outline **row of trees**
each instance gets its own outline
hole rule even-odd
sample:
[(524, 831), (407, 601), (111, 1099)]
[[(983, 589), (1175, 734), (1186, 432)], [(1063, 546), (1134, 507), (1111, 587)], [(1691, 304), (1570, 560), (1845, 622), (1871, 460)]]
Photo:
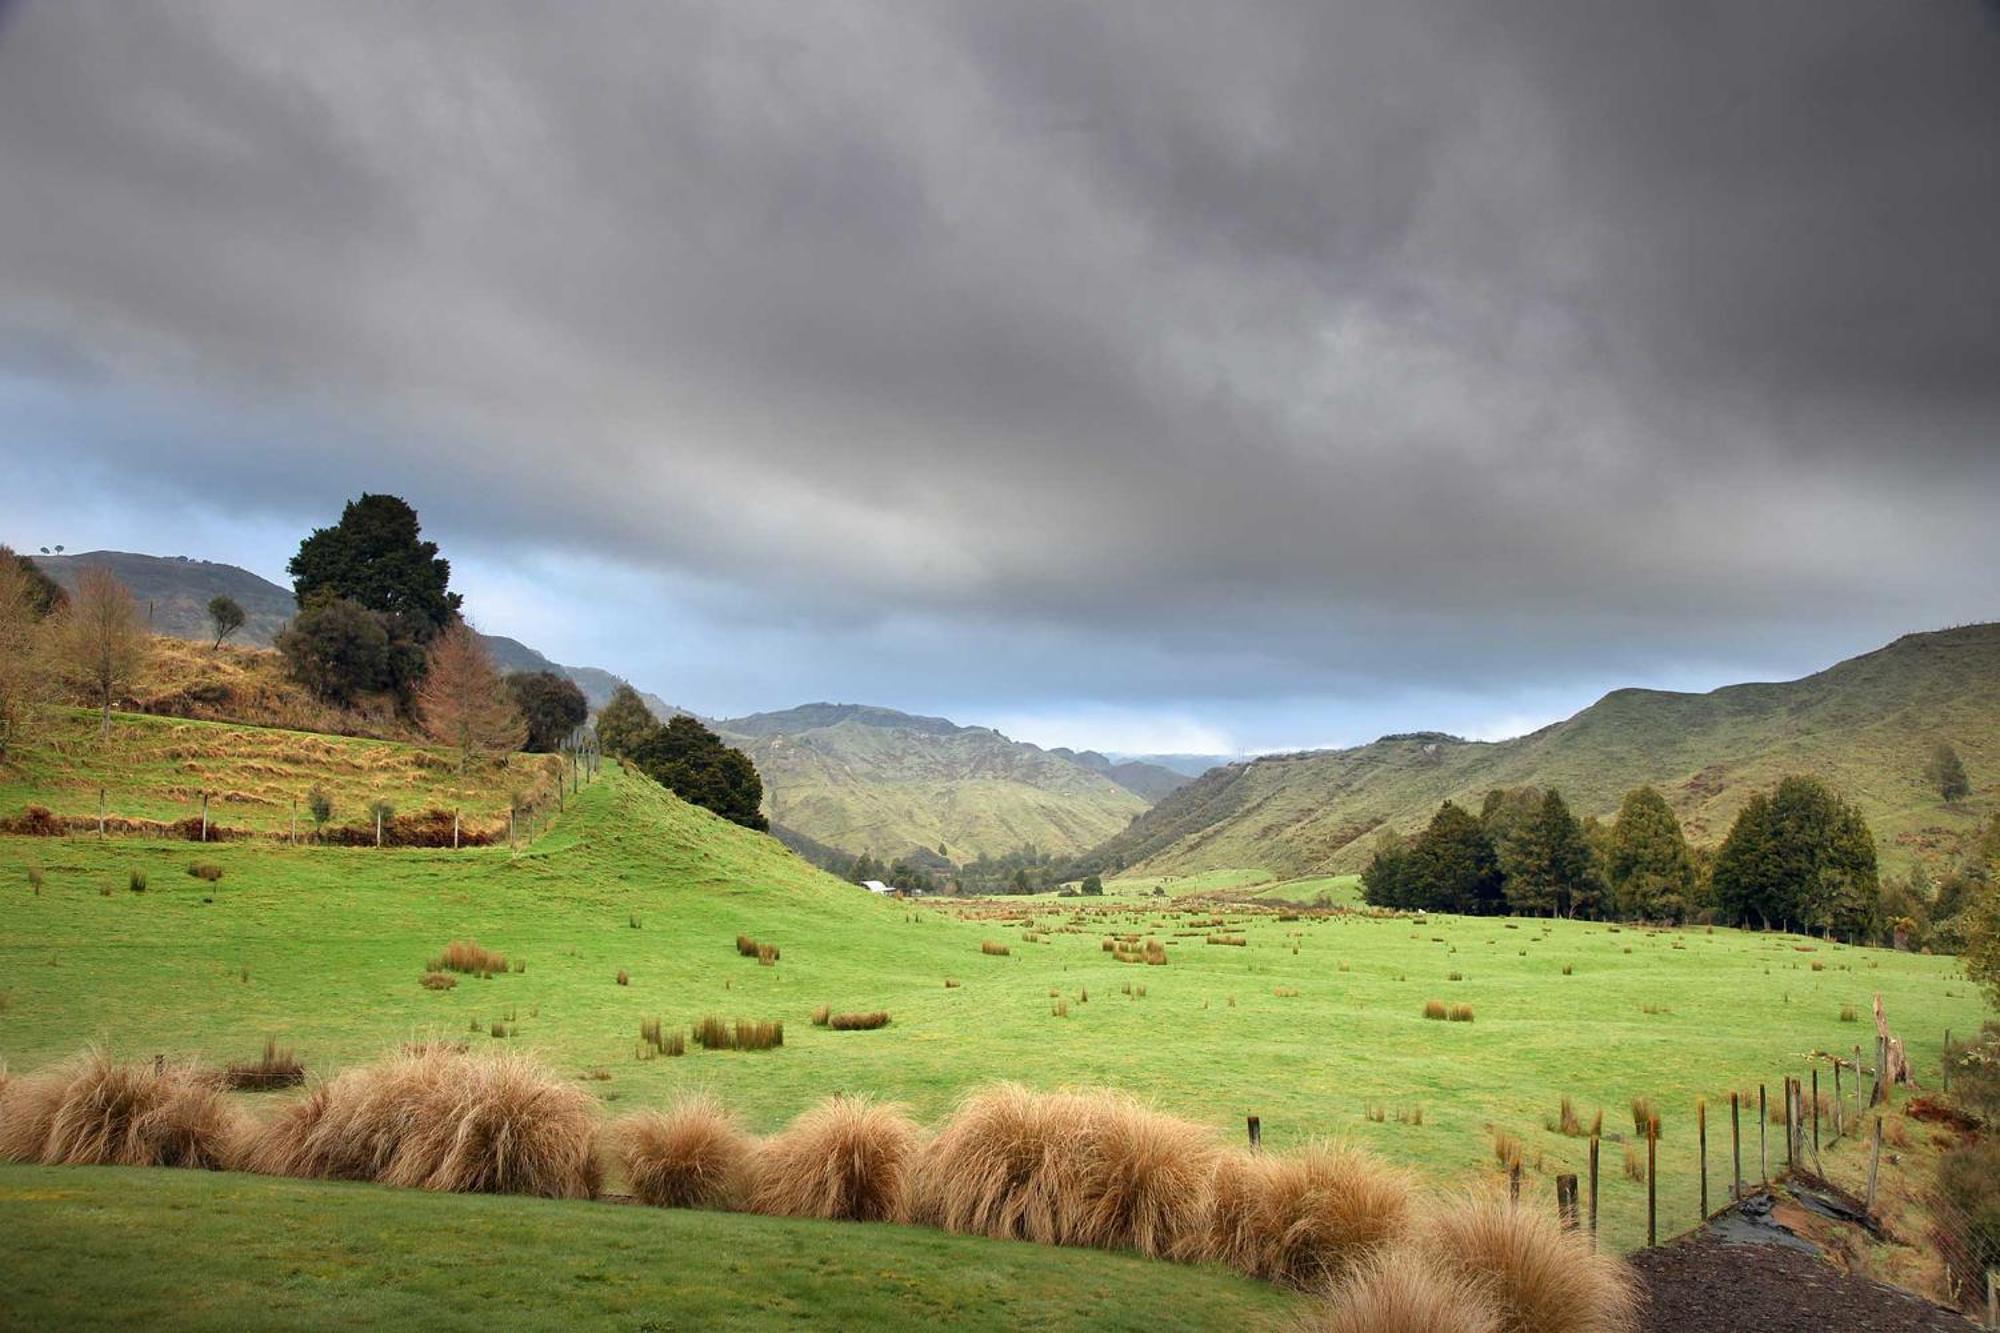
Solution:
[(768, 820), (761, 811), (762, 783), (753, 762), (742, 751), (725, 745), (714, 732), (690, 715), (678, 714), (662, 725), (631, 686), (620, 685), (599, 715), (597, 739), (604, 752), (626, 761), (688, 802), (705, 807), (737, 824), (761, 831), (768, 830)]
[(1666, 800), (1650, 786), (1628, 793), (1611, 825), (1574, 817), (1558, 790), (1500, 789), (1489, 793), (1478, 816), (1447, 800), (1422, 833), (1410, 839), (1385, 836), (1363, 877), (1364, 900), (1379, 906), (1476, 914), (1511, 913), (1676, 922), (1694, 919), (1828, 931), (1857, 939), (1881, 934), (1884, 917), (1873, 839), (1859, 812), (1817, 779), (1798, 775), (1749, 800), (1712, 862), (1692, 848)]

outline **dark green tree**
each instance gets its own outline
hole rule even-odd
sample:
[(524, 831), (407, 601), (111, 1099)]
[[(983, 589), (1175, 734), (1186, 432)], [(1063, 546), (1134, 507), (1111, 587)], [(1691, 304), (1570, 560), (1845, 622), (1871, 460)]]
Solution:
[(1103, 884), (1101, 878), (1098, 874), (1093, 873), (1084, 877), (1080, 884), (1080, 893), (1085, 896), (1101, 896), (1103, 892)]
[(1369, 905), (1395, 909), (1413, 908), (1417, 906), (1412, 894), (1408, 874), (1410, 863), (1409, 849), (1403, 840), (1386, 831), (1377, 840), (1372, 858), (1362, 875), (1362, 900)]
[(1557, 791), (1551, 788), (1543, 795), (1534, 816), (1518, 828), (1502, 853), (1508, 909), (1522, 915), (1572, 915), (1579, 900), (1594, 902), (1601, 895), (1590, 885), (1596, 874), (1591, 849), (1580, 826)]
[(1875, 933), (1880, 911), (1879, 879), (1872, 836), (1859, 812), (1815, 777), (1786, 777), (1771, 796), (1755, 795), (1740, 813), (1717, 856), (1712, 880), (1718, 909), (1729, 922), (1819, 930), (1862, 939)]
[(1469, 914), (1494, 914), (1504, 907), (1503, 876), (1495, 848), (1476, 818), (1452, 802), (1446, 800), (1410, 848), (1404, 883), (1412, 907)]
[(545, 670), (511, 673), (506, 680), (508, 689), (527, 726), (526, 751), (538, 753), (552, 753), (589, 717), (588, 703), (580, 688), (568, 677)]
[(434, 542), (421, 540), (417, 512), (399, 496), (366, 494), (347, 504), (337, 525), (316, 530), (304, 540), (288, 565), (298, 605), (303, 608), (322, 594), (350, 599), (367, 609), (388, 616), (420, 644), (426, 644), (459, 616), (462, 597), (448, 589), (450, 567)]
[(1497, 788), (1489, 790), (1483, 800), (1480, 813), (1480, 824), (1505, 861), (1507, 845), (1540, 814), (1544, 793), (1534, 785), (1513, 788)]
[(1680, 824), (1667, 802), (1653, 787), (1644, 786), (1627, 793), (1610, 833), (1606, 869), (1612, 903), (1618, 916), (1628, 920), (1679, 921), (1688, 918), (1694, 901), (1697, 881), (1695, 865)]
[(218, 648), (227, 637), (242, 627), (246, 620), (246, 615), (240, 604), (234, 599), (225, 594), (218, 594), (209, 601), (206, 609), (208, 618), (215, 633), (214, 646)]
[(381, 617), (347, 598), (323, 598), (297, 615), (277, 637), (276, 646), (287, 659), (294, 677), (322, 699), (340, 706), (350, 705), (361, 695), (389, 688), (393, 683), (389, 634)]
[(726, 746), (715, 733), (694, 718), (683, 713), (657, 728), (634, 746), (628, 756), (636, 767), (686, 801), (706, 808), (739, 825), (761, 831), (768, 829), (768, 819), (761, 812), (762, 784), (754, 765), (742, 751)]
[(1926, 768), (1926, 779), (1946, 803), (1955, 802), (1969, 795), (1971, 787), (1961, 759), (1953, 746), (1947, 742), (1939, 741)]
[(4, 545), (0, 545), (0, 558), (16, 562), (27, 580), (26, 602), (38, 619), (43, 619), (67, 605), (69, 598), (63, 587), (37, 565), (31, 557), (14, 552)]
[(599, 745), (604, 753), (621, 758), (629, 756), (661, 726), (638, 693), (628, 684), (621, 683), (598, 715), (596, 729)]

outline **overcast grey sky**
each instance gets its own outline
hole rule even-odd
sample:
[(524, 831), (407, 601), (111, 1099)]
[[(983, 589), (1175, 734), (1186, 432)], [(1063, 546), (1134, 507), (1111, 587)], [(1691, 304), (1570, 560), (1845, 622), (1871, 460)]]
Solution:
[(1184, 751), (1309, 746), (1428, 726), (1496, 736), (1551, 720), (1624, 683), (1685, 687), (1802, 673), (1910, 630), (1995, 617), (2000, 528), (2000, 7), (1977, 0), (1382, 0), (1378, 3), (457, 4), (102, 4), (68, 0), (0, 9), (0, 540), (206, 556), (278, 577), (299, 536), (364, 488), (404, 494), (452, 558), (473, 619), (571, 662), (601, 664), (711, 715), (831, 698), (939, 712), (1045, 742)]

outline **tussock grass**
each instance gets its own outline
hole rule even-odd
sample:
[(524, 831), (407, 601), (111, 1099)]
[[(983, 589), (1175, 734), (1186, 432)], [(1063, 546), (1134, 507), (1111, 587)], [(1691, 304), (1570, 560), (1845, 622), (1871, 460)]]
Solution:
[(484, 948), (471, 940), (452, 940), (441, 954), (428, 962), (428, 970), (435, 972), (444, 971), (488, 977), (508, 971), (508, 961), (504, 954)]
[(1007, 956), (1011, 953), (1009, 946), (1001, 942), (990, 940), (983, 940), (980, 947), (983, 954), (991, 956)]
[(1496, 1128), (1493, 1132), (1492, 1150), (1497, 1163), (1502, 1170), (1510, 1170), (1522, 1162), (1524, 1155), (1524, 1147), (1519, 1138), (1509, 1131)]
[(267, 1037), (260, 1058), (254, 1062), (230, 1064), (225, 1071), (225, 1081), (230, 1088), (241, 1090), (267, 1090), (300, 1085), (305, 1081), (306, 1071), (291, 1049), (278, 1047), (275, 1038)]
[(188, 870), (188, 875), (203, 881), (212, 883), (221, 880), (224, 872), (222, 867), (213, 863), (203, 862), (190, 863)]
[(1633, 1142), (1627, 1141), (1623, 1146), (1623, 1172), (1626, 1178), (1633, 1181), (1643, 1183), (1647, 1177), (1647, 1167), (1645, 1155)]
[(1475, 1020), (1475, 1014), (1474, 1007), (1468, 1003), (1455, 1003), (1450, 1006), (1448, 1017), (1449, 1022), (1471, 1022)]
[(438, 971), (430, 971), (420, 975), (419, 984), (427, 990), (440, 991), (453, 989), (457, 984), (457, 978), (449, 973)]
[(630, 982), (630, 976), (626, 969), (620, 968), (615, 975), (615, 984), (619, 986), (629, 986)]
[(144, 894), (148, 888), (148, 877), (144, 871), (134, 869), (129, 872), (128, 879), (128, 889), (135, 894)]
[(1253, 1276), (1304, 1289), (1323, 1288), (1409, 1234), (1413, 1221), (1409, 1176), (1361, 1150), (1342, 1144), (1313, 1144), (1292, 1154), (1276, 1155), (1232, 1151), (1221, 1155), (1204, 1197), (1197, 1242), (1180, 1257), (1219, 1260)]
[(648, 1020), (642, 1020), (640, 1026), (640, 1036), (643, 1048), (651, 1050), (655, 1056), (662, 1055), (676, 1057), (685, 1054), (685, 1035), (679, 1028), (665, 1029), (660, 1019), (655, 1018)]
[(823, 1004), (815, 1008), (811, 1015), (811, 1025), (822, 1027), (827, 1026), (831, 1016), (830, 1006)]
[(885, 1222), (904, 1218), (907, 1183), (918, 1157), (921, 1131), (898, 1106), (858, 1097), (835, 1096), (802, 1113), (784, 1130), (760, 1145), (755, 1156), (755, 1180), (748, 1203), (753, 1211), (769, 1215)]
[(730, 1021), (711, 1015), (698, 1020), (693, 1028), (694, 1041), (706, 1050), (761, 1051), (783, 1046), (783, 1021), (740, 1019)]
[(63, 1066), (10, 1080), (0, 1091), (0, 1159), (60, 1165), (113, 1165), (225, 1169), (234, 1163), (244, 1130), (242, 1117), (214, 1080), (189, 1064), (118, 1064), (102, 1051), (92, 1048)]
[(1657, 1135), (1660, 1117), (1656, 1105), (1650, 1097), (1640, 1096), (1631, 1100), (1631, 1111), (1635, 1134), (1642, 1139), (1646, 1136), (1649, 1126), (1653, 1126)]
[(1445, 1021), (1449, 1014), (1449, 1008), (1444, 1001), (1432, 999), (1425, 1002), (1423, 1010), (1423, 1017), (1428, 1020)]
[(465, 1193), (507, 1193), (563, 1198), (594, 1197), (602, 1178), (596, 1154), (599, 1120), (597, 1102), (526, 1055), (511, 1053), (476, 1058), (448, 1045), (429, 1045), (347, 1071), (281, 1111), (252, 1135), (242, 1158), (247, 1169), (297, 1177), (366, 1180), (401, 1187)]
[(1043, 1093), (1010, 1083), (979, 1089), (963, 1100), (925, 1151), (911, 1202), (913, 1218), (957, 1232), (1062, 1245), (1133, 1249), (1159, 1258), (1199, 1248), (1203, 1203), (1219, 1150), (1210, 1129), (1158, 1112), (1126, 1094), (1098, 1090)]
[(1464, 1276), (1458, 1275), (1407, 1247), (1381, 1253), (1358, 1267), (1319, 1305), (1296, 1324), (1300, 1333), (1501, 1333), (1500, 1313), (1485, 1291)]
[(835, 1031), (873, 1030), (888, 1026), (891, 1017), (887, 1011), (871, 1011), (865, 1012), (831, 1014), (826, 1025)]
[(1423, 1229), (1423, 1246), (1433, 1262), (1450, 1275), (1466, 1280), (1489, 1300), (1499, 1315), (1499, 1333), (1625, 1333), (1634, 1326), (1638, 1298), (1630, 1270), (1618, 1258), (1594, 1250), (1584, 1232), (1564, 1232), (1552, 1210), (1511, 1206), (1499, 1199), (1473, 1198), (1439, 1209)]
[(613, 1123), (608, 1136), (635, 1196), (644, 1204), (661, 1207), (728, 1209), (739, 1205), (749, 1190), (756, 1146), (734, 1117), (708, 1092), (684, 1093), (666, 1109), (641, 1111)]
[(1845, 1023), (1853, 1023), (1858, 1021), (1856, 1009), (1854, 1005), (1842, 1005), (1839, 1014), (1839, 1021)]

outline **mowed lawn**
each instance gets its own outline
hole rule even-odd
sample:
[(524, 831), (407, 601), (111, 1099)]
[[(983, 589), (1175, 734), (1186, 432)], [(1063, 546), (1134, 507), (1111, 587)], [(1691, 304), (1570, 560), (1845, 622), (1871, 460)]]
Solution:
[[(1491, 1174), (1496, 1127), (1525, 1140), (1533, 1193), (1585, 1161), (1585, 1143), (1543, 1130), (1564, 1094), (1629, 1134), (1631, 1098), (1650, 1095), (1662, 1110), (1661, 1227), (1671, 1233), (1695, 1221), (1694, 1099), (1710, 1096), (1712, 1161), (1726, 1162), (1726, 1093), (1806, 1072), (1808, 1054), (1872, 1041), (1868, 1002), (1878, 990), (1924, 1076), (1936, 1072), (1944, 1029), (1975, 1030), (1982, 1004), (1953, 959), (1863, 950), (1774, 934), (1621, 928), (1589, 923), (1350, 915), (1284, 920), (1272, 909), (1177, 915), (1150, 902), (1037, 899), (936, 906), (883, 901), (819, 873), (785, 851), (610, 767), (531, 850), (387, 851), (244, 844), (205, 847), (146, 840), (0, 838), (0, 1055), (19, 1073), (98, 1040), (120, 1055), (197, 1054), (213, 1060), (249, 1058), (273, 1034), (322, 1074), (417, 1037), (461, 1035), (488, 1045), (494, 1021), (619, 1110), (664, 1102), (677, 1087), (710, 1086), (762, 1132), (836, 1090), (897, 1099), (934, 1121), (964, 1088), (999, 1079), (1117, 1085), (1236, 1137), (1254, 1112), (1273, 1147), (1324, 1134), (1358, 1140), (1442, 1186)], [(640, 1022), (685, 1023), (704, 1015), (784, 1020), (782, 1049), (640, 1059)], [(453, 938), (472, 938), (525, 964), (525, 970), (432, 993), (416, 984), (427, 960)], [(1622, 1148), (1607, 1144), (1603, 1204), (1608, 1241), (1627, 1248), (1643, 1239), (1645, 1187), (1621, 1175)], [(1100, 945), (1107, 932), (1148, 934), (1167, 946), (1166, 966), (1122, 965)], [(880, 1031), (833, 1032), (809, 1024), (816, 1006), (892, 1013)], [(1426, 1021), (1427, 999), (1473, 1005), (1472, 1023)], [(739, 932), (780, 947), (772, 967), (736, 953)], [(213, 885), (185, 874), (197, 857), (225, 870)], [(1393, 1112), (1415, 1105), (1423, 1124), (1399, 1124)], [(127, 888), (131, 869), (147, 873), (145, 893)], [(1007, 944), (1008, 956), (982, 954), (982, 939)], [(1243, 937), (1244, 946), (1205, 943), (1209, 934)]]
[(421, 1327), (433, 1330), (895, 1328), (1176, 1330), (1281, 1328), (1298, 1299), (1220, 1267), (1182, 1268), (1126, 1255), (1042, 1247), (883, 1224), (835, 1223), (531, 1199), (431, 1194), (366, 1185), (184, 1171), (0, 1166), (0, 1326), (58, 1329), (256, 1329)]

